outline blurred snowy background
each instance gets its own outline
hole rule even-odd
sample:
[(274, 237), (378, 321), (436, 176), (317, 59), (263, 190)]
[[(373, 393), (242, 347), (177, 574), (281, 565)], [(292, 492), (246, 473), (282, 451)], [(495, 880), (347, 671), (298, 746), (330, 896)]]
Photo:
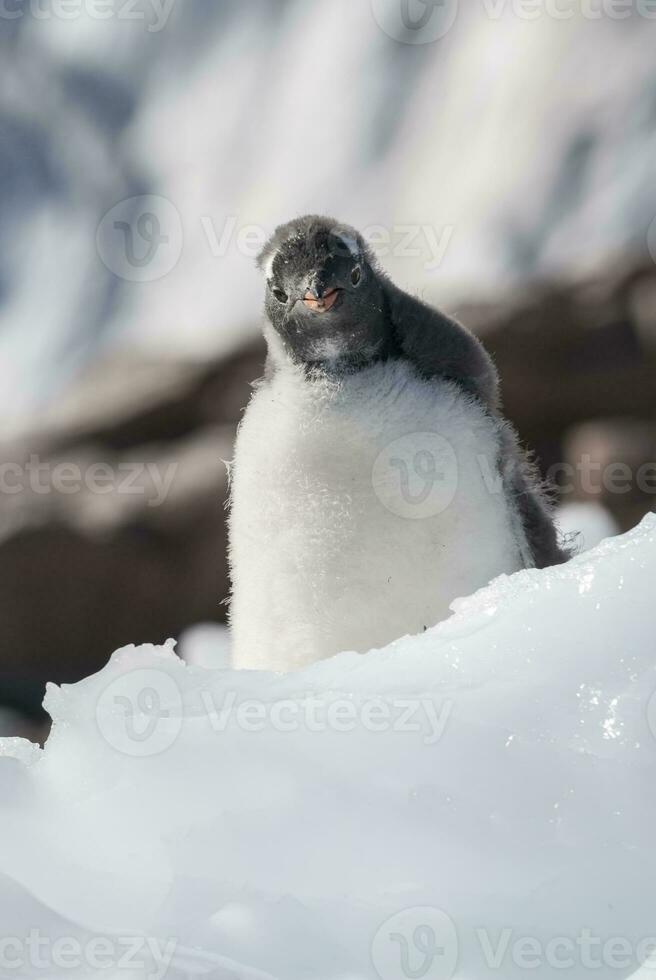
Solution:
[[(72, 681), (99, 667), (124, 642), (160, 642), (198, 623), (225, 619), (224, 500), (234, 426), (263, 360), (258, 328), (262, 288), (252, 257), (277, 223), (305, 211), (326, 212), (366, 230), (387, 269), (399, 283), (456, 313), (486, 339), (501, 369), (506, 410), (569, 501), (603, 503), (601, 525), (626, 529), (655, 506), (656, 480), (635, 478), (656, 456), (656, 3), (587, 0), (586, 4), (489, 0), (425, 4), (420, 0), (248, 0), (4, 0), (0, 13), (0, 432), (4, 468), (0, 504), (0, 687), (5, 705), (36, 718), (45, 680)], [(618, 464), (631, 470), (628, 491), (599, 483), (599, 474)], [(106, 468), (107, 492), (86, 478), (97, 463)], [(596, 468), (594, 487), (583, 480), (578, 463), (588, 458)], [(561, 465), (574, 468), (570, 490)], [(68, 465), (68, 490), (59, 480)]]

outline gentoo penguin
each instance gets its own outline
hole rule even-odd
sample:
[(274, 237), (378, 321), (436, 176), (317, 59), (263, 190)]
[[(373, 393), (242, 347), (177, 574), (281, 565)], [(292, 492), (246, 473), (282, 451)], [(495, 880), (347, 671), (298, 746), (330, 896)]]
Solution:
[(365, 652), (407, 634), (418, 633), (447, 617), (452, 600), (471, 593), (501, 573), (564, 562), (568, 555), (559, 545), (547, 502), (509, 424), (499, 413), (498, 375), (482, 344), (460, 324), (396, 287), (381, 270), (359, 232), (322, 216), (306, 216), (278, 228), (258, 259), (266, 281), (264, 333), (269, 351), (264, 378), (257, 384), (238, 431), (231, 480), (230, 555), (232, 578), (231, 623), (235, 667), (284, 671), (306, 665), (342, 651)]

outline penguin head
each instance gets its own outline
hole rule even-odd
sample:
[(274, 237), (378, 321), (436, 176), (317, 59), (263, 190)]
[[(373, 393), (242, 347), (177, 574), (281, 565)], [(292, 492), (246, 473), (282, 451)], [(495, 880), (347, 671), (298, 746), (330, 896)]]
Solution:
[(268, 320), (280, 338), (287, 353), (295, 362), (314, 367), (350, 367), (361, 366), (380, 356), (387, 335), (383, 287), (372, 256), (363, 239), (356, 230), (327, 218), (312, 215), (292, 221), (278, 228), (260, 255), (258, 263), (265, 275), (266, 285), (265, 309)]

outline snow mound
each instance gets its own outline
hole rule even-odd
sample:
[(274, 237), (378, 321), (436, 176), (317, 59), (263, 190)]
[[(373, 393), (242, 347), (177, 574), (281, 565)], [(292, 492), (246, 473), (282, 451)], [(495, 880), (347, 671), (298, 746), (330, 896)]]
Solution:
[(501, 577), (472, 597), (457, 601), (453, 618), (424, 633), (362, 656), (347, 652), (292, 676), (205, 669), (180, 662), (171, 645), (120, 649), (101, 672), (75, 685), (48, 688), (45, 704), (55, 723), (44, 751), (15, 738), (0, 742), (0, 873), (1, 971), (22, 976), (189, 977), (349, 980), (364, 978), (578, 977), (593, 969), (597, 978), (655, 975), (644, 965), (656, 948), (654, 911), (656, 787), (656, 602), (656, 515), (631, 533), (608, 541), (562, 567)]

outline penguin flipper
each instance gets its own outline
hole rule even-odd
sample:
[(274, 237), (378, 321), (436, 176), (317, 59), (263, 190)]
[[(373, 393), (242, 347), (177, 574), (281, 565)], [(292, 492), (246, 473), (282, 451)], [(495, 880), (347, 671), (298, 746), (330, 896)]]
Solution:
[(573, 557), (566, 544), (561, 543), (554, 522), (549, 492), (540, 479), (537, 468), (519, 444), (518, 438), (510, 423), (506, 422), (502, 431), (502, 469), (505, 494), (513, 507), (521, 525), (522, 536), (525, 541), (526, 548), (520, 548), (521, 552), (528, 549), (528, 554), (522, 554), (526, 566), (540, 569), (564, 563)]
[(462, 325), (420, 300), (404, 292), (387, 279), (383, 286), (394, 339), (403, 355), (414, 365), (420, 376), (427, 378), (442, 377), (455, 382), (474, 395), (495, 415), (499, 409), (499, 385), (497, 372), (491, 358), (479, 340)]
[[(500, 420), (500, 398), (498, 374), (491, 358), (479, 340), (461, 324), (403, 291), (388, 280), (383, 285), (395, 343), (421, 376), (427, 378), (441, 377), (455, 382), (469, 393), (477, 397), (490, 414)], [(572, 555), (559, 542), (548, 494), (542, 485), (537, 470), (519, 444), (518, 438), (511, 424), (502, 420), (500, 466), (502, 471), (504, 490), (519, 520), (523, 559), (527, 567), (542, 568), (566, 562)]]

